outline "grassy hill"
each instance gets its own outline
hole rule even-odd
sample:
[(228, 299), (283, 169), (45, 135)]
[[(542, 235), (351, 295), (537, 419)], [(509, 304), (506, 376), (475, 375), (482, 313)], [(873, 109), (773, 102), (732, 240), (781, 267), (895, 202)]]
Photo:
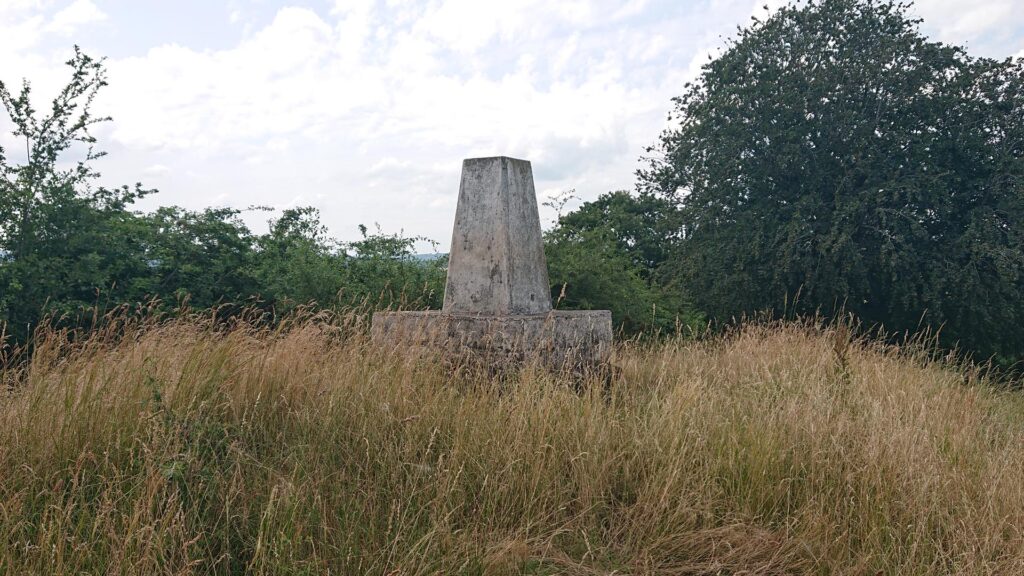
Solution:
[(0, 574), (390, 574), (1011, 574), (1024, 572), (1024, 407), (1021, 394), (998, 391), (976, 373), (924, 361), (921, 356), (847, 339), (840, 333), (792, 325), (752, 326), (717, 341), (622, 345), (609, 391), (575, 392), (566, 379), (529, 369), (501, 380), (372, 347), (353, 330), (308, 319), (272, 332), (241, 328), (224, 333), (195, 318), (133, 328), (118, 341), (100, 334), (69, 349), (55, 337), (40, 345), (27, 371), (2, 374), (9, 387), (0, 398)]

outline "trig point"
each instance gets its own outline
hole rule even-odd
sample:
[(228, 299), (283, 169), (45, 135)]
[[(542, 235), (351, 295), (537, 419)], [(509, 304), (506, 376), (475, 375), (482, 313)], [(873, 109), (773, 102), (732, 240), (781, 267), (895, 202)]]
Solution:
[(464, 160), (450, 254), (444, 301), (442, 311), (384, 312), (373, 314), (371, 334), (375, 341), (389, 344), (435, 347), (451, 353), (476, 353), (497, 361), (536, 359), (551, 367), (582, 366), (604, 363), (609, 357), (612, 339), (610, 311), (552, 311), (549, 284), (531, 165), (528, 161), (504, 157), (490, 157)]

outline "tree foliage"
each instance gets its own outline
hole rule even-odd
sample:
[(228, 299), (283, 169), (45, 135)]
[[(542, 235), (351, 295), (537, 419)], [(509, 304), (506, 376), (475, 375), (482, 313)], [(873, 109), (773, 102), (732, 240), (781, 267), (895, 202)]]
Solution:
[(567, 308), (612, 310), (614, 323), (628, 333), (651, 329), (669, 332), (694, 327), (701, 319), (693, 310), (683, 292), (662, 283), (661, 267), (666, 261), (672, 238), (678, 233), (673, 204), (650, 195), (633, 196), (623, 190), (605, 194), (572, 212), (559, 216), (556, 226), (544, 235), (553, 298), (558, 305)]
[[(105, 154), (97, 150), (89, 128), (108, 119), (91, 115), (90, 105), (106, 81), (102, 60), (94, 60), (76, 49), (68, 64), (73, 73), (69, 82), (53, 101), (45, 116), (33, 108), (31, 86), (26, 81), (16, 95), (0, 81), (0, 100), (13, 122), (13, 135), (24, 144), (24, 162), (15, 164), (8, 159), (10, 152), (0, 147), (0, 322), (8, 323), (10, 332), (23, 335), (31, 329), (43, 307), (56, 314), (72, 314), (79, 308), (97, 303), (99, 289), (118, 297), (124, 296), (125, 286), (116, 284), (119, 278), (135, 276), (144, 270), (138, 244), (131, 239), (137, 229), (127, 206), (148, 192), (140, 187), (111, 189), (92, 186), (97, 175), (90, 163)], [(79, 158), (68, 168), (67, 155)]]
[(914, 330), (923, 325), (940, 329), (946, 344), (959, 344), (982, 355), (1017, 359), (1024, 348), (1024, 63), (973, 57), (961, 48), (928, 41), (908, 13), (909, 4), (887, 0), (814, 0), (782, 9), (772, 17), (740, 31), (721, 56), (705, 65), (699, 78), (674, 100), (673, 126), (662, 134), (649, 165), (639, 173), (641, 190), (678, 204), (682, 235), (673, 259), (674, 275), (689, 287), (699, 308), (722, 320), (758, 310), (835, 314), (843, 309), (892, 330)]

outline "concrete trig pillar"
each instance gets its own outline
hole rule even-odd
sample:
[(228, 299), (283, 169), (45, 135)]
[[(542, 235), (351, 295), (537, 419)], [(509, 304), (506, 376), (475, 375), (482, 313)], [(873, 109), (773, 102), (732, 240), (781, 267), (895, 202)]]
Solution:
[(531, 166), (529, 162), (505, 157), (490, 157), (464, 160), (451, 248), (443, 309), (439, 311), (381, 312), (373, 315), (371, 333), (373, 340), (384, 345), (439, 349), (452, 353), (469, 353), (493, 362), (518, 361), (534, 358), (551, 367), (593, 365), (605, 362), (610, 354), (612, 341), (611, 316), (610, 311), (552, 311), (547, 270)]
[(550, 291), (540, 223), (530, 162), (506, 157), (466, 159), (463, 163), (461, 183), (451, 246), (443, 309), (446, 314), (483, 315), (545, 314), (551, 310)]

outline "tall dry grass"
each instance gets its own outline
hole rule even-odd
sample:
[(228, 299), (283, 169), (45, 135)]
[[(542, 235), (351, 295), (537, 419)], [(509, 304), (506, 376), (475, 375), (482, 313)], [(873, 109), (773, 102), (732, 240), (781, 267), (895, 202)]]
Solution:
[(605, 391), (595, 381), (581, 394), (564, 378), (530, 368), (496, 378), (373, 347), (348, 326), (339, 328), (313, 318), (271, 331), (243, 327), (219, 332), (195, 318), (118, 330), (119, 338), (99, 336), (67, 349), (56, 336), (40, 343), (26, 369), (3, 373), (9, 386), (0, 399), (0, 573), (7, 574), (706, 574), (1024, 574), (1024, 403), (1020, 394), (997, 390), (975, 373), (847, 338), (843, 332), (794, 325), (750, 326), (723, 340), (622, 345), (615, 359), (620, 368)]

